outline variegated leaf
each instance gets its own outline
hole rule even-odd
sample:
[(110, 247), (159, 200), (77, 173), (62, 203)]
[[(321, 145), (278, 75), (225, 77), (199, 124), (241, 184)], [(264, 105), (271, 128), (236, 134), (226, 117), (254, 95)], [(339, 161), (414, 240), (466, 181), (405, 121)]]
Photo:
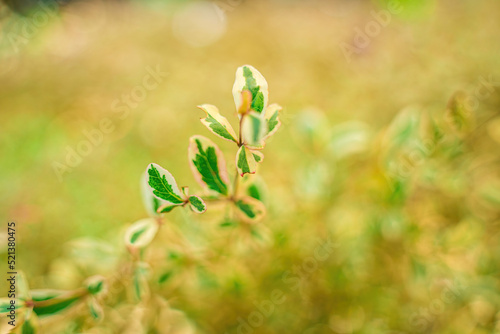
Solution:
[(410, 106), (398, 113), (389, 126), (384, 137), (384, 142), (385, 146), (392, 147), (410, 146), (420, 141), (420, 135), (419, 133), (421, 126), (422, 111), (415, 107)]
[(19, 271), (16, 276), (17, 294), (18, 298), (24, 301), (32, 300), (31, 299), (31, 295), (29, 285), (26, 277), (24, 273), (25, 272)]
[(218, 108), (212, 105), (205, 104), (197, 107), (203, 110), (206, 114), (205, 118), (201, 119), (202, 124), (203, 124), (213, 133), (218, 136), (222, 138), (230, 141), (237, 142), (237, 136), (234, 130), (231, 125), (224, 116), (220, 115)]
[(135, 298), (139, 301), (143, 300), (148, 298), (150, 294), (149, 284), (147, 279), (149, 275), (150, 269), (149, 264), (142, 262), (138, 263), (133, 276), (133, 290)]
[(272, 104), (266, 108), (265, 113), (265, 119), (266, 123), (265, 128), (265, 134), (263, 140), (267, 139), (275, 133), (281, 125), (281, 122), (279, 118), (279, 113), (282, 109), (282, 107), (277, 104)]
[(165, 203), (157, 209), (157, 213), (159, 214), (164, 213), (168, 213), (172, 211), (174, 209), (182, 205), (176, 204), (175, 204)]
[(266, 122), (264, 118), (259, 113), (251, 112), (244, 117), (241, 130), (242, 132), (242, 138), (243, 144), (251, 148), (260, 149), (264, 147), (263, 139), (266, 132)]
[(0, 299), (0, 316), (2, 316), (11, 312), (11, 310), (16, 310), (16, 312), (18, 312), (17, 310), (21, 308), (25, 307), (25, 302), (19, 299), (13, 299), (5, 297), (1, 298)]
[(147, 173), (149, 177), (148, 183), (151, 188), (153, 193), (156, 197), (172, 204), (183, 204), (184, 202), (182, 194), (172, 174), (165, 169), (154, 163), (148, 164)]
[(85, 294), (72, 291), (57, 290), (45, 289), (40, 290), (31, 290), (33, 302), (34, 300), (35, 305), (33, 310), (39, 317), (44, 316), (48, 316), (52, 315), (57, 314), (66, 310), (80, 300)]
[(188, 150), (188, 155), (191, 168), (194, 176), (198, 183), (203, 187), (226, 196), (228, 192), (229, 179), (225, 161), (221, 151), (212, 141), (202, 136), (197, 135), (190, 138), (190, 142)]
[(248, 173), (253, 175), (256, 171), (256, 161), (254, 156), (250, 150), (245, 146), (241, 146), (238, 151), (236, 157), (236, 164), (238, 172), (241, 176)]
[(92, 298), (88, 298), (87, 303), (89, 310), (90, 313), (93, 319), (97, 320), (101, 320), (104, 316), (104, 311), (102, 306), (99, 302), (95, 297), (90, 297)]
[(29, 312), (31, 313), (27, 314), (25, 319), (21, 326), (21, 330), (20, 333), (23, 334), (35, 334), (40, 333), (40, 327), (39, 320), (37, 316), (34, 312)]
[(250, 105), (251, 109), (259, 113), (263, 112), (267, 106), (268, 102), (268, 86), (267, 82), (260, 72), (250, 65), (245, 65), (237, 68), (235, 82), (233, 88), (233, 95), (237, 111), (242, 109), (241, 107), (244, 103), (244, 96), (242, 96), (242, 91), (250, 91), (252, 100)]
[(267, 190), (265, 183), (262, 178), (258, 175), (251, 175), (247, 174), (243, 179), (242, 183), (242, 187), (244, 190), (245, 195), (256, 199), (262, 202), (266, 202), (265, 201)]
[(330, 137), (328, 145), (329, 151), (338, 159), (346, 157), (366, 151), (370, 142), (370, 135), (369, 126), (364, 123), (356, 121), (350, 121), (334, 126), (330, 131)]
[(198, 196), (193, 195), (188, 198), (191, 210), (196, 213), (203, 213), (206, 211), (207, 207), (204, 201)]
[(158, 230), (158, 225), (157, 221), (153, 218), (145, 218), (147, 219), (142, 219), (129, 226), (125, 234), (125, 244), (130, 247), (137, 248), (142, 248), (150, 244), (154, 237), (155, 237)]
[(101, 294), (106, 291), (106, 284), (105, 277), (104, 277), (100, 275), (94, 275), (96, 276), (89, 277), (85, 282), (86, 287), (88, 292), (92, 295), (97, 295)]
[(154, 195), (152, 190), (148, 183), (149, 181), (149, 175), (147, 171), (146, 171), (141, 178), (141, 195), (143, 202), (143, 204), (147, 212), (151, 216), (158, 216), (158, 209), (162, 206), (167, 202), (160, 198)]
[(249, 223), (253, 223), (259, 221), (265, 215), (266, 211), (264, 204), (258, 200), (254, 198), (246, 196), (236, 200), (235, 204), (238, 213), (242, 220)]
[(256, 162), (259, 163), (263, 162), (264, 158), (264, 154), (261, 152), (257, 150), (254, 150), (250, 149), (250, 150), (253, 155)]

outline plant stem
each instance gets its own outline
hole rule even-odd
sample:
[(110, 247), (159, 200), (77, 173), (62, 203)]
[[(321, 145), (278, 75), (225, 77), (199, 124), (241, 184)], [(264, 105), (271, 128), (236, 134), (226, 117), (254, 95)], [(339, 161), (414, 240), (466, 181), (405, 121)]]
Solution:
[(231, 197), (232, 201), (236, 201), (235, 200), (239, 186), (239, 178), (240, 178), (237, 167), (235, 169), (235, 175), (233, 187), (233, 193)]
[(238, 147), (241, 147), (243, 145), (242, 138), (242, 127), (244, 116), (247, 114), (242, 114), (240, 119), (239, 122), (239, 132)]
[[(236, 197), (239, 185), (239, 175), (237, 166), (235, 166), (235, 175), (233, 187), (233, 193), (231, 197), (231, 198), (234, 203)], [(240, 147), (243, 145), (242, 138), (242, 127), (244, 118), (246, 114), (242, 114), (240, 119), (239, 122), (239, 132), (238, 147)]]

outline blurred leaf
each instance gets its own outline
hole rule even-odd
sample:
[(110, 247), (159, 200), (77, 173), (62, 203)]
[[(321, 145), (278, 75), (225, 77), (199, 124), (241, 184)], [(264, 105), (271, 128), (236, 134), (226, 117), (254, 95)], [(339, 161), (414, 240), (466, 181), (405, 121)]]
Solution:
[(259, 149), (263, 148), (264, 144), (263, 139), (267, 129), (266, 130), (267, 125), (265, 120), (262, 116), (255, 112), (251, 112), (244, 116), (241, 129), (242, 133), (242, 138), (243, 144), (251, 148)]
[(134, 272), (133, 278), (132, 282), (134, 295), (137, 300), (141, 301), (149, 297), (150, 293), (150, 290), (147, 278), (149, 274), (149, 264), (142, 262), (138, 263)]
[(31, 312), (27, 318), (24, 321), (21, 327), (21, 334), (33, 334), (40, 333), (40, 327), (38, 318), (36, 314), (32, 312)]
[(245, 190), (245, 194), (262, 202), (265, 202), (265, 198), (267, 190), (264, 180), (258, 175), (252, 175), (248, 174), (243, 178), (242, 185), (243, 189)]
[(327, 140), (330, 129), (328, 119), (322, 111), (314, 108), (309, 108), (303, 110), (297, 114), (296, 118), (293, 121), (294, 138), (299, 146), (306, 150), (317, 149), (322, 149)]
[(244, 221), (252, 223), (258, 221), (263, 218), (266, 212), (265, 205), (264, 207), (263, 203), (251, 197), (244, 197), (237, 200), (235, 204), (240, 216)]
[(393, 120), (386, 131), (385, 138), (386, 143), (392, 147), (398, 147), (412, 142), (419, 138), (418, 134), (420, 123), (420, 119), (419, 110), (414, 107), (408, 107), (399, 112)]
[[(14, 305), (13, 309), (17, 310), (24, 307), (25, 306), (25, 302), (19, 299), (13, 299), (5, 297), (1, 297), (3, 298), (0, 298), (0, 315), (3, 315), (10, 312), (11, 308), (10, 309), (11, 305)], [(14, 304), (10, 303), (12, 299), (16, 303)]]
[(72, 306), (82, 298), (83, 294), (72, 291), (56, 290), (32, 290), (32, 299), (35, 305), (33, 309), (35, 313), (39, 316), (47, 316), (57, 314), (67, 309)]
[(168, 271), (160, 275), (159, 280), (158, 278), (158, 283), (161, 284), (165, 283), (166, 282), (173, 276), (174, 272), (172, 271)]
[(202, 287), (212, 289), (212, 288), (216, 288), (220, 285), (216, 279), (216, 275), (210, 272), (204, 267), (200, 265), (196, 267), (196, 271), (199, 282)]
[(229, 221), (230, 220), (222, 222), (219, 226), (223, 228), (232, 227), (234, 227), (238, 225), (238, 223), (237, 222)]
[(335, 164), (329, 164), (326, 162), (318, 159), (314, 161), (306, 163), (299, 168), (297, 168), (294, 179), (295, 185), (295, 192), (300, 196), (303, 201), (315, 201), (321, 198), (325, 199), (324, 195), (329, 193), (332, 188), (324, 186), (330, 184), (330, 179), (334, 177), (336, 172), (336, 168)]
[(31, 295), (30, 290), (27, 279), (26, 278), (24, 272), (20, 271), (19, 271), (16, 276), (17, 294), (18, 298), (24, 301), (32, 300), (31, 299)]
[(89, 309), (89, 311), (93, 319), (97, 320), (101, 320), (104, 316), (104, 311), (101, 305), (96, 299), (96, 298), (91, 297), (93, 298), (88, 298), (87, 304)]
[(473, 126), (473, 115), (472, 110), (468, 107), (467, 100), (468, 96), (463, 92), (458, 91), (450, 99), (447, 106), (445, 114), (445, 118), (446, 120), (454, 131), (460, 134), (464, 134), (466, 132), (471, 130)]
[(368, 125), (361, 122), (353, 121), (340, 124), (332, 128), (328, 146), (330, 152), (337, 158), (343, 158), (348, 156), (366, 151), (370, 142), (370, 134)]
[(98, 295), (105, 291), (106, 287), (106, 281), (105, 277), (98, 275), (90, 277), (86, 280), (85, 284), (88, 292), (92, 295)]
[(147, 219), (142, 219), (136, 222), (127, 228), (125, 235), (125, 244), (132, 247), (137, 248), (142, 248), (150, 244), (156, 235), (158, 230), (158, 222), (153, 218), (145, 218)]

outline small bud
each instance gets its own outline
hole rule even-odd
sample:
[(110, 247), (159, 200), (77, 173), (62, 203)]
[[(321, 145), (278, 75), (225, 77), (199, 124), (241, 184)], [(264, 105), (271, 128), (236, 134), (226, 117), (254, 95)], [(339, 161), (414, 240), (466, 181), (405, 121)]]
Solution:
[(252, 98), (252, 93), (248, 90), (243, 90), (241, 93), (241, 98), (242, 96), (241, 103), (241, 104), (238, 110), (238, 113), (241, 114), (245, 114), (249, 112), (251, 108)]

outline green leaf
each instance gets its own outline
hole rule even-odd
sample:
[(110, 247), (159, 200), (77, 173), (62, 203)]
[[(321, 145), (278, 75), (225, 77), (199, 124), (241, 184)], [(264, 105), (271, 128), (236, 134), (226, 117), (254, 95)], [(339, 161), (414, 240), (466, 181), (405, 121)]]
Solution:
[(166, 282), (173, 276), (174, 272), (172, 271), (168, 271), (159, 276), (158, 283), (161, 284), (165, 283)]
[(146, 171), (141, 178), (141, 194), (144, 206), (147, 212), (151, 216), (158, 216), (157, 210), (163, 205), (167, 202), (159, 198), (154, 195), (152, 190), (148, 183), (149, 181), (149, 175)]
[(253, 175), (256, 171), (256, 161), (254, 156), (248, 148), (244, 146), (241, 146), (237, 153), (236, 158), (236, 164), (238, 172), (241, 176), (248, 173)]
[(105, 290), (106, 285), (105, 281), (105, 277), (104, 277), (100, 275), (96, 275), (91, 277), (86, 280), (85, 284), (88, 292), (93, 295), (97, 295), (101, 293)]
[(175, 208), (181, 206), (178, 204), (173, 204), (173, 205), (169, 203), (165, 203), (157, 209), (157, 213), (166, 213), (170, 212)]
[(140, 301), (150, 295), (150, 291), (147, 279), (147, 275), (149, 274), (149, 265), (143, 262), (139, 262), (134, 272), (133, 279), (133, 289), (136, 299)]
[(157, 164), (152, 163), (147, 167), (147, 172), (149, 176), (148, 184), (152, 189), (155, 196), (172, 204), (183, 204), (184, 200), (183, 201), (182, 195), (173, 176), (166, 170)]
[(104, 313), (103, 309), (101, 305), (96, 299), (97, 298), (89, 298), (87, 302), (88, 308), (89, 306), (89, 311), (93, 319), (98, 320), (102, 319), (104, 317)]
[(266, 211), (264, 206), (262, 202), (251, 197), (246, 196), (241, 198), (237, 200), (235, 204), (239, 214), (242, 220), (249, 223), (257, 222), (259, 220), (264, 216)]
[(261, 163), (264, 159), (264, 154), (262, 152), (255, 150), (250, 150), (250, 151), (254, 157), (254, 158), (257, 163)]
[(188, 199), (189, 201), (191, 210), (195, 212), (196, 213), (202, 213), (206, 211), (207, 207), (205, 203), (200, 197), (193, 195), (191, 197), (190, 195)]
[[(72, 291), (54, 290), (32, 290), (32, 298), (35, 303), (34, 312), (39, 316), (47, 316), (59, 313), (67, 309), (81, 299), (82, 296), (74, 293)], [(48, 302), (41, 304), (37, 305), (37, 302), (41, 302), (46, 301)]]
[(243, 179), (242, 186), (245, 192), (245, 194), (262, 202), (264, 202), (266, 190), (265, 184), (261, 177), (257, 175), (251, 175), (247, 174)]
[(254, 112), (252, 112), (244, 116), (242, 127), (241, 127), (243, 144), (251, 148), (255, 148), (259, 149), (263, 148), (264, 144), (263, 140), (266, 130), (266, 123), (264, 118), (260, 115)]
[(348, 122), (342, 123), (333, 127), (330, 132), (330, 136), (328, 148), (332, 155), (339, 159), (347, 157), (367, 151), (371, 139), (369, 128), (366, 123), (355, 121)]
[(317, 147), (323, 147), (325, 141), (329, 133), (331, 127), (330, 127), (328, 119), (322, 111), (316, 109), (308, 108), (295, 115), (293, 123), (292, 122), (294, 132), (293, 137), (297, 138), (297, 143), (303, 145), (305, 149), (309, 150), (314, 149)]
[(228, 190), (229, 178), (227, 172), (226, 164), (222, 153), (214, 143), (205, 137), (196, 135), (190, 138), (188, 153), (191, 169), (195, 178), (199, 184), (203, 187), (224, 195), (228, 195)]
[(157, 221), (153, 218), (145, 218), (147, 219), (142, 219), (136, 222), (127, 228), (125, 235), (125, 244), (130, 247), (138, 248), (142, 248), (150, 244), (156, 235), (158, 230), (158, 225)]
[(259, 113), (263, 112), (267, 106), (268, 102), (268, 86), (267, 82), (260, 72), (250, 65), (245, 65), (237, 69), (235, 81), (233, 88), (233, 95), (237, 111), (239, 110), (244, 102), (243, 100), (242, 93), (245, 90), (249, 90), (252, 96), (251, 109)]
[(262, 195), (259, 188), (254, 184), (252, 184), (247, 188), (247, 192), (249, 196), (256, 199), (261, 201), (262, 199)]
[(278, 130), (281, 125), (281, 122), (279, 118), (279, 113), (282, 109), (282, 107), (277, 104), (273, 104), (267, 107), (266, 109), (264, 118), (266, 123), (265, 134), (263, 140), (264, 140), (270, 137)]
[(19, 299), (20, 299), (24, 301), (31, 300), (31, 295), (29, 285), (25, 275), (23, 271), (19, 271), (16, 276), (17, 295)]
[(11, 303), (11, 298), (3, 297), (4, 298), (0, 298), (0, 316), (4, 314), (9, 313), (11, 310), (11, 305), (14, 305), (12, 309), (16, 310), (24, 307), (25, 305), (24, 301), (17, 299), (12, 299), (14, 302), (14, 304)]
[(419, 140), (419, 132), (421, 111), (413, 107), (409, 107), (398, 113), (398, 114), (392, 121), (385, 134), (384, 139), (386, 146), (393, 148), (407, 145)]
[(217, 107), (207, 104), (197, 106), (204, 111), (207, 116), (200, 121), (204, 124), (211, 132), (220, 137), (229, 141), (238, 142), (236, 134), (230, 123), (228, 122), (226, 118), (221, 115)]
[(227, 220), (227, 221), (222, 222), (219, 226), (223, 228), (232, 227), (234, 227), (238, 225), (238, 223), (234, 221)]
[(31, 312), (24, 321), (21, 327), (21, 334), (35, 334), (40, 332), (40, 328), (39, 321), (37, 315), (32, 312)]

